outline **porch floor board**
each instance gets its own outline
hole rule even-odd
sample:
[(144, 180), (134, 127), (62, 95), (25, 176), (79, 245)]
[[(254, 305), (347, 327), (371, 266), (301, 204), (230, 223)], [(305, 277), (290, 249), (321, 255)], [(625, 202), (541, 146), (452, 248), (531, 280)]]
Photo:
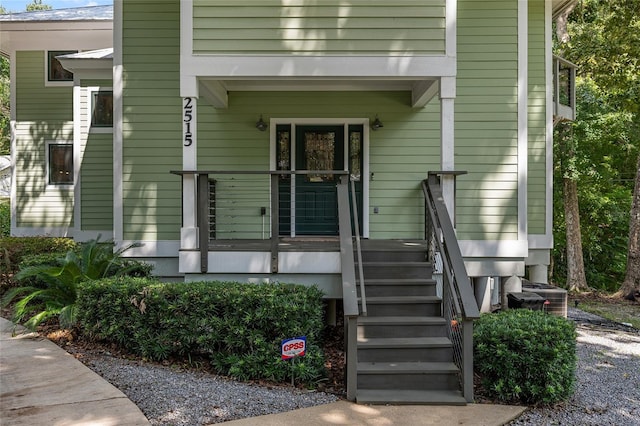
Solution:
[[(282, 252), (301, 251), (324, 252), (340, 252), (340, 242), (338, 237), (298, 237), (294, 238), (284, 237), (279, 239), (278, 250)], [(423, 240), (403, 240), (399, 239), (393, 240), (367, 239), (361, 240), (362, 249), (370, 251), (414, 251), (417, 249), (422, 249), (427, 250), (427, 243)], [(209, 251), (256, 251), (258, 252), (271, 250), (271, 240), (250, 240), (213, 240), (209, 242)]]

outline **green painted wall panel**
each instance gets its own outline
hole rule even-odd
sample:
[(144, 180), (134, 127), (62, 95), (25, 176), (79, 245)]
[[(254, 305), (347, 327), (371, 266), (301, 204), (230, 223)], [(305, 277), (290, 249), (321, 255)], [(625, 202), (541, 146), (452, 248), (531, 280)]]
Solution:
[(337, 0), (326, 0), (321, 2), (306, 0), (283, 3), (275, 0), (265, 1), (195, 0), (193, 4), (193, 54), (200, 54), (409, 54), (445, 54), (445, 0), (398, 0), (392, 4), (380, 0), (352, 1), (347, 5)]
[[(424, 211), (420, 182), (429, 170), (439, 170), (440, 157), (439, 102), (433, 102), (423, 109), (410, 108), (410, 93), (403, 92), (229, 92), (229, 108), (216, 110), (202, 101), (198, 103), (198, 156), (200, 169), (219, 170), (243, 169), (264, 170), (269, 169), (269, 132), (255, 131), (255, 122), (261, 113), (267, 122), (273, 117), (294, 119), (307, 117), (320, 118), (373, 118), (377, 113), (384, 122), (384, 131), (370, 132), (370, 170), (374, 175), (370, 184), (371, 210), (370, 228), (371, 238), (418, 238), (422, 236)], [(226, 230), (236, 236), (255, 234), (255, 225), (260, 220), (259, 207), (268, 204), (268, 189), (264, 189), (262, 198), (257, 195), (252, 202), (253, 206), (243, 205), (241, 211), (249, 211), (252, 226), (244, 235), (231, 225), (231, 218), (224, 224)], [(247, 222), (247, 217), (237, 217), (234, 223), (236, 227)], [(373, 207), (379, 207), (379, 214), (373, 214)], [(235, 197), (243, 197), (239, 190)]]
[(545, 0), (529, 0), (528, 5), (528, 65), (528, 186), (528, 206), (527, 213), (529, 234), (545, 234), (552, 231), (546, 229), (546, 109), (546, 87), (545, 36)]
[(517, 199), (518, 144), (517, 135), (517, 71), (518, 67), (517, 2), (508, 0), (493, 1), (459, 0), (458, 5), (458, 69), (455, 126), (455, 159), (456, 169), (469, 171), (468, 175), (460, 176), (457, 181), (457, 208), (456, 215), (458, 236), (462, 239), (501, 240), (517, 239), (518, 222)]
[(113, 138), (112, 134), (88, 134), (84, 148), (83, 161), (81, 168), (81, 226), (83, 230), (113, 230), (113, 224)]
[(16, 75), (15, 86), (18, 102), (14, 105), (16, 116), (15, 146), (16, 164), (14, 177), (17, 189), (17, 212), (16, 223), (18, 227), (73, 227), (73, 213), (74, 197), (70, 186), (62, 186), (56, 187), (47, 185), (46, 166), (46, 142), (51, 141), (69, 143), (73, 143), (73, 118), (72, 87), (45, 87), (45, 51), (17, 51), (14, 59), (16, 66)]
[(90, 127), (91, 113), (91, 93), (88, 88), (112, 89), (112, 81), (105, 79), (83, 79), (81, 83), (80, 109), (81, 133), (81, 143), (82, 161), (80, 173), (81, 203), (81, 229), (85, 231), (111, 231), (113, 227), (113, 133), (92, 133)]
[(123, 4), (123, 185), (124, 238), (132, 240), (178, 240), (180, 236), (181, 218), (181, 198), (180, 177), (168, 174), (170, 170), (182, 169), (182, 132), (180, 114), (182, 103), (179, 91), (179, 0), (153, 2), (141, 1), (128, 1)]

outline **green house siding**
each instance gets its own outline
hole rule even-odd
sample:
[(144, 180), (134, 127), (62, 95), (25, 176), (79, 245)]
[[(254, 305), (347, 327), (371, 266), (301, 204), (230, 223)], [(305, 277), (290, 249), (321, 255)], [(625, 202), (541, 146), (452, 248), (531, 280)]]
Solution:
[(179, 0), (154, 2), (140, 1), (126, 1), (123, 5), (123, 171), (122, 179), (123, 199), (123, 238), (129, 240), (176, 240), (180, 239), (181, 215), (181, 189), (179, 177), (169, 174), (170, 170), (182, 169), (182, 132), (180, 114), (182, 103), (179, 90), (179, 44), (180, 40), (179, 21), (180, 11)]
[(100, 231), (113, 230), (113, 133), (99, 133), (91, 132), (90, 126), (91, 122), (92, 94), (88, 87), (106, 89), (113, 87), (111, 80), (83, 80), (81, 94), (81, 124), (80, 128), (82, 161), (80, 174), (81, 192), (81, 229), (85, 231)]
[(459, 0), (458, 7), (457, 53), (458, 57), (457, 96), (455, 103), (455, 169), (470, 172), (457, 180), (457, 206), (456, 213), (458, 237), (462, 239), (483, 240), (516, 240), (518, 236), (518, 105), (517, 97), (518, 69), (518, 51), (517, 2), (508, 0), (485, 2), (474, 0)]
[[(410, 93), (403, 92), (230, 92), (229, 109), (214, 109), (201, 100), (198, 106), (198, 168), (212, 170), (268, 170), (270, 154), (269, 133), (255, 130), (255, 121), (261, 112), (267, 122), (271, 118), (374, 118), (377, 113), (384, 122), (384, 130), (370, 132), (370, 170), (372, 177), (370, 184), (370, 238), (419, 238), (423, 235), (424, 207), (420, 185), (429, 170), (439, 170), (440, 155), (439, 102), (433, 102), (423, 109), (410, 108)], [(269, 206), (268, 186), (265, 180), (245, 178), (244, 182), (234, 184), (242, 186), (242, 190), (251, 184), (263, 190), (256, 190), (249, 206), (242, 204), (240, 194), (236, 200), (244, 211), (251, 211), (255, 217), (243, 219), (255, 224), (260, 220), (259, 205)], [(221, 194), (229, 186), (229, 182), (219, 182)], [(378, 208), (377, 215), (373, 211), (374, 207)]]
[(16, 120), (15, 145), (16, 161), (14, 177), (17, 189), (16, 204), (17, 213), (16, 222), (17, 227), (73, 227), (73, 190), (71, 185), (67, 186), (53, 187), (47, 185), (46, 152), (46, 142), (73, 143), (73, 116), (72, 87), (45, 87), (45, 53), (41, 51), (18, 51), (15, 56), (16, 72), (15, 88), (18, 101), (15, 106)]
[(336, 0), (315, 1), (307, 0), (286, 1), (266, 0), (258, 2), (251, 0), (193, 0), (193, 54), (200, 54), (380, 54), (445, 54), (445, 0), (397, 0), (393, 2), (374, 0), (352, 0), (347, 3)]
[(546, 122), (546, 97), (545, 32), (545, 2), (541, 0), (530, 0), (528, 9), (529, 17), (528, 44), (528, 76), (529, 80), (528, 91), (528, 226), (529, 234), (545, 234), (550, 231), (545, 228), (546, 210)]

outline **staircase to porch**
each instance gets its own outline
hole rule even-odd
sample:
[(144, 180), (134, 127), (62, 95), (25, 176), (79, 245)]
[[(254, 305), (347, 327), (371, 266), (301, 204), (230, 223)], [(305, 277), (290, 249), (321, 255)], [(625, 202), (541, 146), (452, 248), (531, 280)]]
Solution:
[[(345, 323), (347, 399), (361, 403), (380, 404), (436, 404), (463, 405), (473, 400), (473, 320), (480, 316), (453, 227), (442, 194), (439, 176), (450, 172), (429, 172), (429, 176), (422, 183), (425, 205), (425, 238), (420, 241), (387, 241), (381, 244), (370, 240), (362, 242), (359, 236), (355, 199), (350, 204), (346, 176), (337, 187), (343, 302)], [(441, 265), (441, 289), (437, 286), (433, 276), (433, 266), (436, 261)], [(353, 223), (355, 233), (355, 248), (351, 231)], [(351, 196), (356, 193), (352, 184)]]
[[(436, 283), (432, 275), (432, 265), (425, 260), (426, 250), (423, 243), (415, 248), (387, 249), (363, 249), (362, 254), (367, 316), (359, 316), (357, 320), (357, 402), (373, 404), (434, 404), (465, 405), (466, 401), (460, 389), (459, 370), (453, 360), (453, 345), (447, 334), (449, 323), (442, 314), (442, 299), (437, 296)], [(358, 289), (359, 301), (362, 305), (362, 299)]]

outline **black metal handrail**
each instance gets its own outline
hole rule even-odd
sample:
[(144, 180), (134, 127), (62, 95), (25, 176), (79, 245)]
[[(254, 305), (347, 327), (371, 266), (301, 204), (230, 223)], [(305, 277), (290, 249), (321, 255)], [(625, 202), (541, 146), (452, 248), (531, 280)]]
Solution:
[(469, 402), (473, 402), (473, 320), (479, 318), (479, 311), (467, 273), (452, 223), (444, 199), (438, 175), (430, 173), (428, 178), (421, 183), (425, 199), (425, 232), (429, 250), (429, 259), (434, 262), (438, 253), (442, 261), (443, 291), (443, 314), (450, 324), (447, 328), (449, 336), (454, 346), (454, 360), (461, 373), (461, 383), (464, 397)]

